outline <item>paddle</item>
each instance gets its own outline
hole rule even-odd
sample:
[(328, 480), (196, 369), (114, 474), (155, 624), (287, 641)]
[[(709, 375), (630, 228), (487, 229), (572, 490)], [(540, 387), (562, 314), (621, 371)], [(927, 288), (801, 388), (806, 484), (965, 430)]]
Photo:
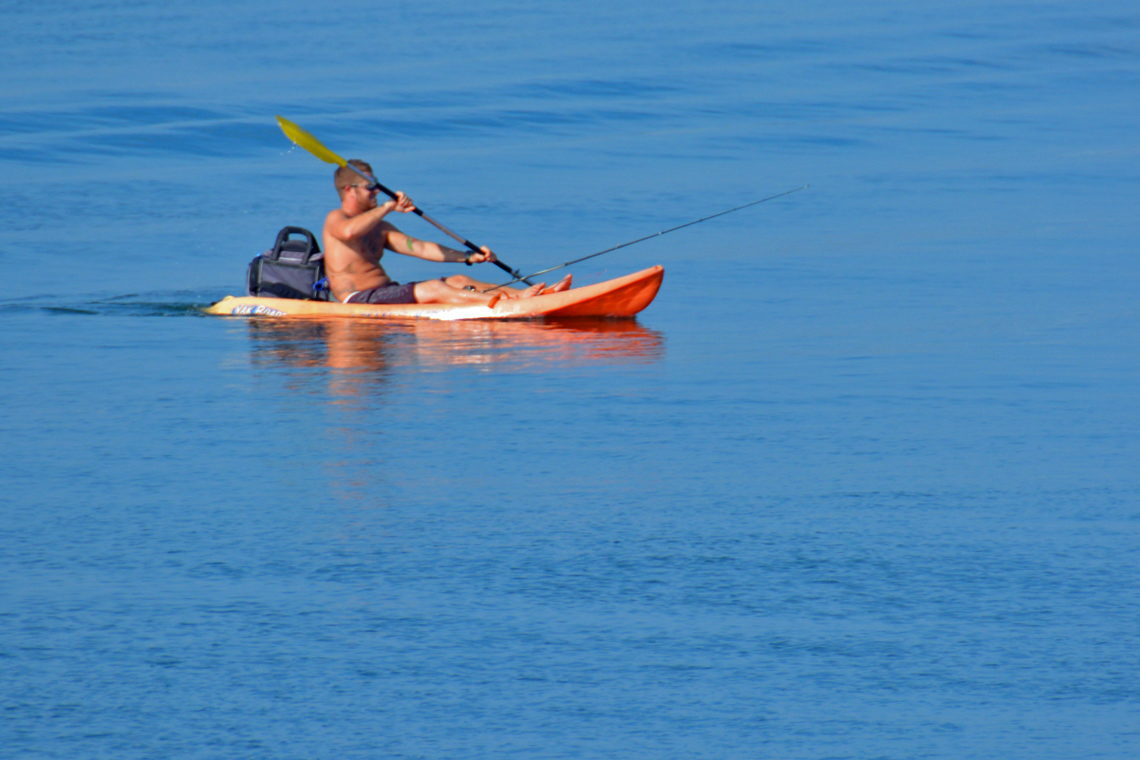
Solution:
[[(287, 137), (298, 146), (306, 150), (324, 162), (350, 168), (368, 182), (370, 187), (377, 189), (394, 200), (397, 198), (396, 194), (372, 176), (350, 164), (343, 158), (331, 151), (312, 135), (301, 127), (281, 116), (276, 116), (278, 124)], [(447, 228), (427, 215), (420, 208), (414, 208), (414, 213), (460, 243), (464, 245), (473, 252), (482, 253), (482, 249), (478, 246)], [(533, 284), (530, 280), (498, 259), (492, 263), (515, 278), (514, 282), (520, 281)]]

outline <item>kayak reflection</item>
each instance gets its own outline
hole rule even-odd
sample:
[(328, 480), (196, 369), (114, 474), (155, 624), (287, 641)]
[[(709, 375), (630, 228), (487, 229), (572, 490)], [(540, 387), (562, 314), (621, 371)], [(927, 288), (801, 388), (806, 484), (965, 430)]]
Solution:
[(561, 321), (385, 321), (332, 318), (325, 320), (252, 319), (247, 322), (253, 343), (252, 362), (257, 365), (281, 365), (291, 367), (322, 367), (349, 372), (385, 373), (401, 368), (426, 369), (460, 365), (493, 365), (498, 370), (522, 370), (548, 365), (579, 365), (593, 363), (652, 363), (663, 355), (664, 342), (660, 333), (640, 325), (636, 320), (579, 318)]

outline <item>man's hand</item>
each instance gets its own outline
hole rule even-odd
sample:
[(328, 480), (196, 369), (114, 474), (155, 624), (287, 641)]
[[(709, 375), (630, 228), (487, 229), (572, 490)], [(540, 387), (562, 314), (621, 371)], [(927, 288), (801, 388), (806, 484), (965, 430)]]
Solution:
[(477, 252), (472, 252), (467, 255), (465, 259), (465, 263), (472, 264), (498, 261), (495, 255), (488, 247), (484, 246)]
[(416, 207), (410, 198), (403, 191), (396, 191), (396, 199), (387, 202), (392, 204), (392, 210), (401, 213), (406, 213), (414, 211)]

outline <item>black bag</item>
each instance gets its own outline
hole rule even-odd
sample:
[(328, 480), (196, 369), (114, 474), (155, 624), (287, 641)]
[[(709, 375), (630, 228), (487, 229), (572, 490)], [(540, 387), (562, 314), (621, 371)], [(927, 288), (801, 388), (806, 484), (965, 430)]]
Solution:
[(282, 298), (326, 300), (327, 296), (327, 284), (324, 278), (323, 254), (312, 232), (303, 228), (288, 226), (279, 231), (273, 249), (256, 257), (250, 262), (247, 273), (248, 291), (251, 296), (266, 296)]

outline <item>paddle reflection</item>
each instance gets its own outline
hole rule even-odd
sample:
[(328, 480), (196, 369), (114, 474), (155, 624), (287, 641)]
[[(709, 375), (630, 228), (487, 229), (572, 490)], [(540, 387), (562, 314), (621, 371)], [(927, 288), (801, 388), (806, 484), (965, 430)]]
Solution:
[(325, 367), (334, 371), (332, 381), (334, 395), (355, 395), (354, 386), (361, 381), (372, 385), (393, 371), (426, 370), (462, 365), (494, 367), (495, 371), (516, 371), (559, 365), (580, 365), (592, 363), (652, 363), (660, 358), (665, 347), (661, 334), (630, 319), (615, 320), (578, 318), (564, 321), (386, 321), (335, 318), (303, 320), (250, 319), (248, 323), (253, 345), (252, 363), (297, 368)]

